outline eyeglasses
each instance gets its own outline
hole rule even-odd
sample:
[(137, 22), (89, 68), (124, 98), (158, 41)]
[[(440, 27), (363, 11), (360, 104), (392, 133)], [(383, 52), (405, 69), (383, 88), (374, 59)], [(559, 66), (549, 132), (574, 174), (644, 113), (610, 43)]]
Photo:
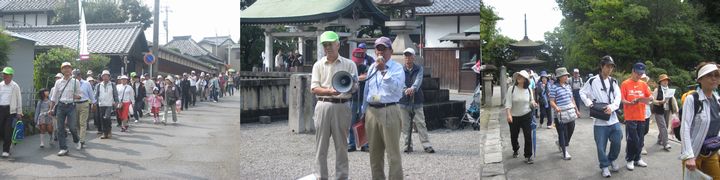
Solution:
[(377, 51), (385, 51), (387, 48), (384, 46), (378, 46), (374, 49)]

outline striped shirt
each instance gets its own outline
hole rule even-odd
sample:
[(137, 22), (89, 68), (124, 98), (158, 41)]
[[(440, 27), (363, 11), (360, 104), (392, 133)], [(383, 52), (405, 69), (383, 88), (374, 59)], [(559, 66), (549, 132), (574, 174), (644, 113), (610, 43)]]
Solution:
[(564, 107), (572, 104), (572, 90), (571, 86), (567, 84), (561, 85), (557, 83), (555, 83), (551, 85), (550, 90), (549, 97), (552, 101), (554, 99), (558, 107)]

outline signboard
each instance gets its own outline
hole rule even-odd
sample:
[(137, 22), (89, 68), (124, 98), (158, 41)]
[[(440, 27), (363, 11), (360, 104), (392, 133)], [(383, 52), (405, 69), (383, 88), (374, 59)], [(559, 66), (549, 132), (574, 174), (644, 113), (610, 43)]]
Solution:
[(149, 65), (154, 64), (156, 61), (155, 57), (153, 57), (155, 56), (149, 53), (147, 53), (144, 57), (144, 59), (143, 57), (145, 63)]

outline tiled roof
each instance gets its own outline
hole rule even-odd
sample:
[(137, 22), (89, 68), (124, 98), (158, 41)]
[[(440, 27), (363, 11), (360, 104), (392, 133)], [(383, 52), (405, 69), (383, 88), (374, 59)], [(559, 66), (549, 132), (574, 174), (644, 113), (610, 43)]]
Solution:
[[(131, 47), (142, 31), (142, 24), (138, 22), (133, 22), (129, 23), (114, 23), (92, 24), (87, 24), (88, 36), (88, 49), (90, 53), (105, 54), (125, 54), (129, 53)], [(56, 25), (37, 27), (8, 27), (7, 30), (35, 39), (37, 42), (36, 46), (62, 46), (74, 49), (78, 47), (79, 24), (73, 25)]]
[(30, 12), (47, 11), (51, 11), (60, 6), (65, 2), (61, 0), (0, 0), (0, 12)]
[(230, 41), (230, 44), (234, 44), (235, 42), (229, 37), (231, 36), (220, 36), (216, 37), (206, 37), (198, 43), (207, 43), (211, 45), (222, 45), (224, 42), (229, 41)]
[(416, 7), (416, 11), (418, 15), (441, 15), (458, 14), (479, 13), (480, 9), (480, 0), (434, 0), (433, 6)]
[(173, 48), (177, 49), (182, 53), (190, 56), (197, 57), (207, 56), (217, 61), (221, 60), (217, 57), (216, 57), (209, 51), (203, 48), (189, 36), (175, 36), (174, 35), (173, 40), (162, 46), (169, 49), (173, 49)]

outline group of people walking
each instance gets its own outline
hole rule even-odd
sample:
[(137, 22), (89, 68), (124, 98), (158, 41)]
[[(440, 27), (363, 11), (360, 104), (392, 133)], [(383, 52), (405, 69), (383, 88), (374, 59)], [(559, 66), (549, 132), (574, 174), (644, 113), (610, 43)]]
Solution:
[[(51, 89), (39, 89), (34, 122), (40, 130), (40, 147), (44, 149), (46, 140), (51, 146), (58, 141), (60, 150), (57, 155), (63, 156), (68, 153), (67, 133), (69, 129), (73, 141), (77, 146), (77, 150), (84, 149), (89, 122), (93, 121), (101, 140), (112, 138), (112, 126), (111, 118), (115, 117), (121, 132), (128, 132), (130, 127), (129, 123), (133, 118), (135, 123), (139, 123), (143, 115), (152, 117), (153, 124), (166, 124), (170, 115), (173, 123), (177, 122), (177, 113), (181, 110), (186, 110), (191, 106), (195, 106), (197, 99), (218, 102), (218, 96), (232, 94), (237, 87), (233, 82), (238, 82), (239, 75), (226, 72), (222, 75), (201, 73), (197, 74), (193, 71), (182, 76), (172, 75), (152, 77), (147, 73), (141, 75), (133, 72), (128, 75), (121, 75), (113, 79), (109, 70), (103, 70), (96, 80), (91, 70), (83, 75), (79, 69), (74, 69), (70, 62), (65, 62), (60, 65), (61, 72), (55, 76), (56, 80)], [(0, 116), (2, 116), (2, 109), (5, 96), (13, 94), (5, 91), (0, 84)], [(14, 103), (11, 113), (21, 117), (21, 104)], [(20, 97), (8, 96), (8, 101), (21, 99)], [(12, 69), (3, 72), (12, 76)], [(5, 145), (10, 142), (4, 139)], [(161, 119), (160, 112), (164, 112)], [(9, 147), (5, 152), (9, 153)]]
[[(408, 48), (403, 51), (404, 61), (397, 62), (391, 58), (394, 51), (392, 47), (392, 41), (386, 37), (380, 37), (374, 43), (376, 59), (368, 56), (365, 52), (365, 43), (361, 44), (353, 51), (352, 60), (340, 56), (338, 52), (340, 45), (339, 37), (335, 32), (325, 31), (320, 38), (326, 55), (313, 65), (311, 81), (311, 90), (318, 100), (315, 109), (316, 147), (316, 171), (315, 176), (320, 179), (328, 179), (327, 154), (329, 143), (331, 136), (335, 146), (336, 156), (336, 179), (349, 179), (348, 152), (352, 152), (358, 149), (368, 152), (373, 179), (404, 179), (402, 166), (401, 151), (408, 153), (413, 152), (412, 144), (410, 139), (412, 131), (414, 125), (420, 135), (420, 141), (424, 152), (429, 153), (435, 152), (429, 140), (422, 108), (423, 97), (421, 87), (424, 66), (414, 63), (415, 53), (414, 48)], [(349, 92), (338, 92), (332, 85), (332, 76), (341, 71), (351, 73), (359, 83), (355, 83)], [(356, 140), (355, 134), (366, 134), (368, 144)], [(384, 170), (386, 153), (388, 158), (389, 172), (387, 177)], [(354, 132), (358, 126), (364, 126), (365, 132)], [(405, 141), (404, 146), (400, 144), (401, 138)]]
[[(558, 149), (561, 159), (570, 160), (571, 156), (568, 149), (575, 127), (575, 121), (582, 115), (579, 108), (582, 104), (587, 107), (589, 115), (593, 122), (593, 131), (601, 175), (605, 177), (611, 177), (612, 173), (619, 171), (621, 166), (616, 161), (619, 155), (623, 137), (626, 137), (626, 149), (625, 168), (631, 171), (637, 166), (642, 167), (649, 166), (641, 156), (646, 155), (644, 137), (648, 132), (651, 119), (654, 119), (659, 130), (657, 143), (665, 151), (671, 151), (672, 147), (668, 142), (669, 134), (678, 134), (682, 141), (681, 159), (685, 167), (689, 170), (699, 169), (715, 178), (720, 180), (720, 165), (717, 153), (720, 143), (708, 144), (709, 140), (717, 139), (719, 143), (720, 119), (717, 89), (720, 82), (720, 71), (715, 63), (703, 63), (697, 68), (695, 81), (700, 84), (685, 96), (680, 107), (674, 93), (675, 89), (670, 88), (671, 78), (665, 74), (659, 75), (657, 81), (652, 81), (645, 73), (646, 66), (642, 63), (634, 64), (629, 78), (621, 82), (611, 77), (615, 67), (615, 63), (611, 56), (603, 56), (599, 62), (600, 73), (583, 81), (576, 68), (571, 75), (565, 67), (557, 68), (553, 76), (543, 70), (537, 79), (533, 70), (522, 70), (513, 75), (513, 84), (509, 89), (504, 103), (510, 130), (513, 158), (518, 157), (520, 147), (518, 137), (521, 130), (524, 136), (524, 148), (523, 155), (527, 164), (534, 164), (531, 131), (542, 126), (546, 118), (548, 130), (555, 127), (559, 138), (555, 143)], [(673, 131), (674, 126), (680, 126), (680, 131)], [(623, 135), (622, 125), (626, 127)]]

